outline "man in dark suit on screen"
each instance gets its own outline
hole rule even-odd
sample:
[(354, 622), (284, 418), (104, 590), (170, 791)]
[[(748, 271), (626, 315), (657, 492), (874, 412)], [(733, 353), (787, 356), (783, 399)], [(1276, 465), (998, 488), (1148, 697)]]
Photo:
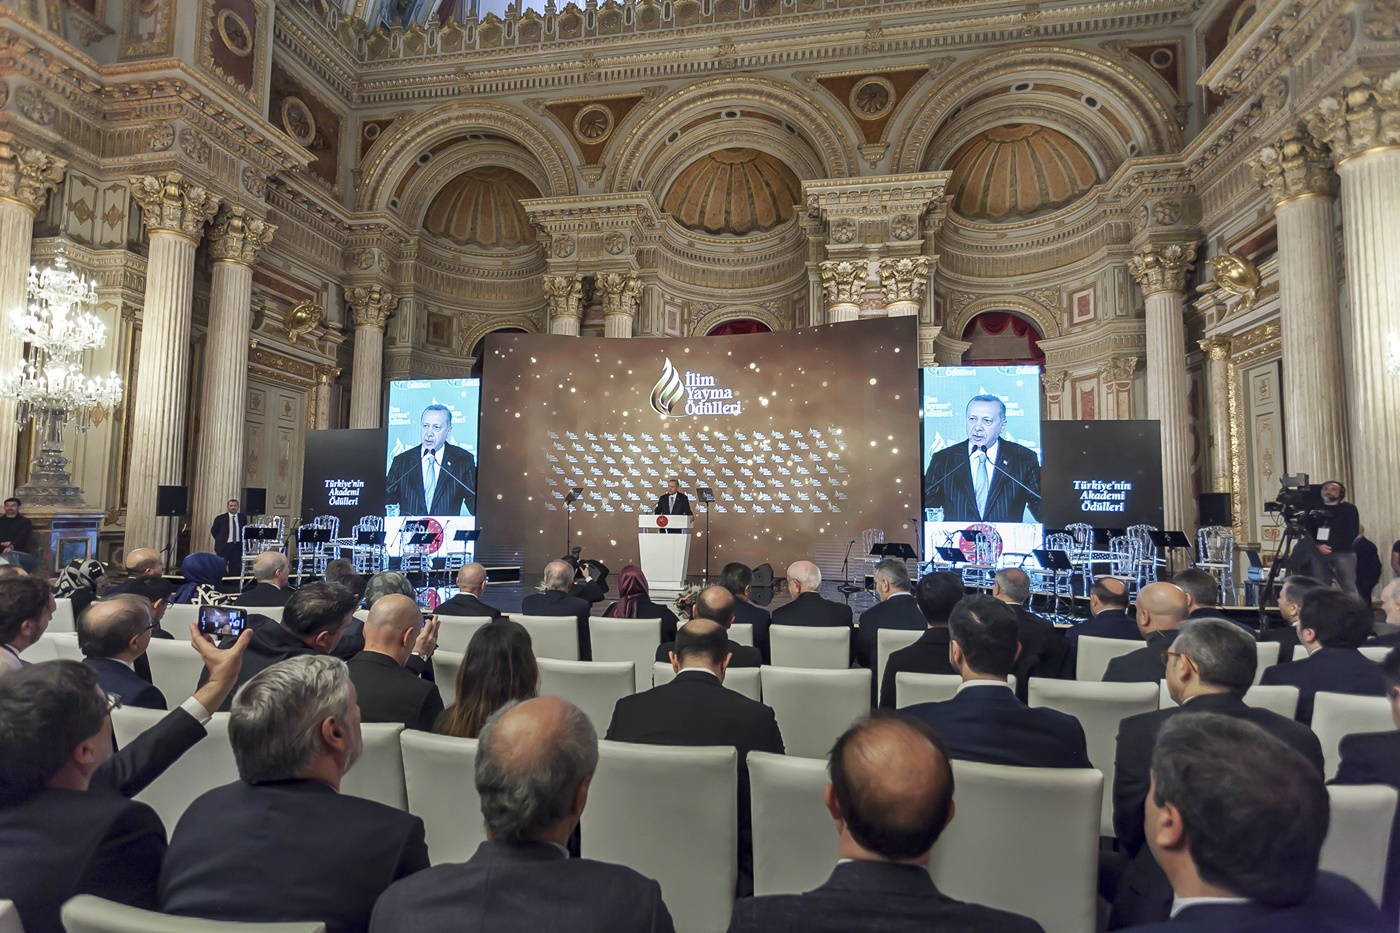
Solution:
[(400, 515), (434, 515), (451, 516), (476, 514), (476, 463), (472, 454), (464, 448), (448, 443), (452, 427), (452, 414), (446, 406), (434, 403), (423, 410), (421, 425), (421, 444), (394, 457), (386, 477), (386, 505), (399, 505)]
[(1023, 522), (1026, 510), (1030, 511), (1032, 521), (1039, 521), (1040, 503), (1040, 465), (1035, 453), (1030, 449), (1001, 437), (1006, 421), (1006, 407), (1002, 400), (993, 395), (978, 395), (969, 401), (966, 411), (968, 438), (965, 443), (944, 448), (933, 455), (924, 476), (923, 497), (924, 508), (943, 508), (945, 522)]
[(214, 551), (226, 561), (228, 576), (237, 576), (241, 572), (242, 538), (243, 529), (247, 522), (247, 515), (239, 511), (239, 500), (230, 498), (227, 503), (227, 510), (214, 518), (210, 531), (214, 543)]

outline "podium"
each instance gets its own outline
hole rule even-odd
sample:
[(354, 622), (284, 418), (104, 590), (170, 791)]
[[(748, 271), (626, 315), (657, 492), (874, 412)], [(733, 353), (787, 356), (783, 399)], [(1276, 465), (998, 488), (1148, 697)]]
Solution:
[[(671, 591), (678, 592), (684, 588), (687, 574), (691, 537), (691, 516), (647, 515), (638, 516), (640, 562), (642, 570), (652, 591)], [(682, 534), (668, 534), (663, 532), (681, 530)]]

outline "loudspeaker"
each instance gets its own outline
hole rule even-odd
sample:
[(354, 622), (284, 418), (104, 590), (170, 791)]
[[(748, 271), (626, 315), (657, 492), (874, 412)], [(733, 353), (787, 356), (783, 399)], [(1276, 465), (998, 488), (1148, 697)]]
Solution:
[(242, 490), (242, 498), (240, 502), (240, 511), (250, 515), (261, 515), (265, 513), (266, 505), (266, 489), (249, 487)]
[(754, 568), (752, 575), (751, 586), (757, 589), (770, 588), (774, 585), (774, 571), (771, 564), (766, 563)]
[(181, 486), (168, 486), (160, 485), (157, 491), (156, 515), (163, 517), (182, 517), (186, 514), (188, 505), (187, 498), (187, 487)]
[(1232, 503), (1232, 493), (1201, 493), (1198, 497), (1198, 514), (1200, 527), (1217, 526), (1229, 527), (1233, 524)]

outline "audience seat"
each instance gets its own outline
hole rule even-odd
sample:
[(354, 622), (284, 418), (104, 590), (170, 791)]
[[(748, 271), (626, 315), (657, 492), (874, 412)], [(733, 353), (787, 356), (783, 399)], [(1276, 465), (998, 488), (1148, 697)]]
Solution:
[(824, 759), (837, 738), (857, 719), (870, 710), (870, 671), (863, 669), (821, 670), (765, 666), (760, 669), (764, 702), (774, 710), (787, 755)]
[(435, 682), (445, 708), (450, 707), (456, 700), (456, 684), (458, 672), (465, 657), (465, 653), (444, 650), (440, 648), (431, 655)]
[(167, 608), (162, 619), (162, 628), (178, 640), (188, 636), (189, 624), (198, 622), (198, 611), (199, 607), (192, 604), (171, 604)]
[(120, 904), (90, 895), (78, 895), (64, 904), (61, 911), (65, 933), (326, 933), (325, 923), (292, 922), (288, 923), (248, 923), (205, 920), (165, 915)]
[(1257, 664), (1253, 684), (1258, 685), (1262, 678), (1264, 670), (1268, 667), (1279, 663), (1281, 644), (1277, 642), (1262, 642), (1256, 642), (1257, 656)]
[(443, 615), (437, 617), (439, 621), (438, 646), (442, 649), (461, 654), (466, 652), (468, 644), (478, 630), (491, 622), (490, 617), (470, 617)]
[(1315, 696), (1311, 727), (1321, 743), (1325, 766), (1325, 775), (1328, 780), (1335, 776), (1340, 762), (1340, 741), (1346, 734), (1390, 731), (1395, 728), (1389, 702), (1385, 697), (1363, 696), (1326, 692), (1318, 692)]
[(598, 767), (590, 786), (588, 804), (583, 813), (580, 831), (582, 857), (624, 865), (658, 881), (678, 933), (722, 933), (729, 923), (737, 874), (737, 751), (731, 747), (669, 747), (600, 741)]
[(59, 633), (70, 633), (75, 632), (75, 616), (70, 598), (54, 598), (55, 608), (47, 630), (48, 635)]
[(1102, 681), (1109, 663), (1112, 659), (1144, 647), (1145, 641), (1134, 639), (1119, 639), (1090, 636), (1079, 636), (1076, 651), (1077, 660), (1076, 664), (1075, 679), (1081, 681)]
[(512, 616), (513, 620), (521, 624), (531, 635), (532, 648), (536, 658), (550, 658), (568, 661), (579, 661), (578, 623), (574, 617), (535, 616), (521, 615)]
[(828, 778), (826, 763), (818, 760), (751, 751), (746, 757), (750, 778), (755, 895), (803, 893), (825, 883), (839, 857), (838, 847), (839, 837), (824, 804), (824, 793)]
[(58, 659), (58, 650), (56, 638), (45, 632), (46, 634), (22, 653), (22, 658), (26, 663), (35, 664)]
[(732, 641), (744, 645), (754, 647), (753, 625), (750, 623), (734, 623), (730, 625), (728, 638)]
[(651, 686), (651, 665), (655, 663), (656, 650), (660, 642), (661, 619), (617, 619), (605, 617), (590, 618), (590, 639), (593, 662), (631, 661), (634, 666), (635, 692), (643, 692)]
[(353, 618), (362, 622), (367, 621), (369, 614), (369, 609), (358, 609), (353, 614)]
[(874, 682), (878, 691), (883, 682), (883, 674), (889, 655), (894, 652), (912, 644), (925, 633), (919, 630), (891, 629), (881, 628), (877, 634), (877, 659)]
[(282, 620), (285, 607), (247, 607), (249, 616), (256, 615), (264, 616), (280, 623)]
[(770, 645), (770, 654), (775, 666), (794, 668), (825, 669), (846, 669), (850, 667), (850, 630), (843, 626), (820, 627), (773, 625), (769, 627)]
[[(228, 737), (228, 713), (217, 713), (206, 726), (207, 736), (187, 751), (158, 778), (134, 798), (150, 805), (160, 817), (168, 833), (172, 833), (180, 817), (193, 801), (208, 790), (239, 780)], [(127, 745), (138, 735), (166, 715), (165, 711), (123, 707), (111, 712), (115, 739), (119, 747)]]
[(406, 730), (400, 738), (409, 811), (423, 820), (429, 853), (434, 864), (467, 861), (486, 836), (474, 779), (474, 773), (478, 744), (477, 740)]
[(49, 641), (53, 657), (46, 659), (57, 659), (79, 661), (83, 661), (84, 657), (80, 649), (76, 633), (68, 633), (64, 632), (54, 633), (46, 632), (40, 640), (24, 652), (24, 659), (36, 664), (38, 660), (30, 655), (39, 645)]
[(0, 900), (0, 933), (24, 933), (17, 910), (11, 900)]
[(361, 758), (342, 778), (340, 792), (375, 801), (402, 810), (408, 809), (404, 768), (399, 736), (404, 732), (403, 723), (361, 723), (361, 730), (363, 745)]
[(540, 676), (539, 695), (558, 696), (578, 706), (589, 718), (600, 736), (604, 734), (611, 720), (617, 699), (635, 692), (635, 678), (632, 662), (569, 661), (540, 656), (537, 660)]
[(186, 700), (195, 690), (205, 665), (202, 657), (188, 639), (151, 639), (146, 654), (150, 664), (153, 682), (162, 692), (170, 708), (174, 708)]
[(956, 814), (932, 850), (929, 871), (941, 891), (951, 897), (1018, 913), (1037, 920), (1047, 933), (1087, 933), (1097, 928), (1097, 870), (1104, 775), (1094, 769), (1030, 769), (954, 760)]
[[(961, 676), (956, 674), (928, 674), (909, 672), (899, 672), (896, 676), (895, 687), (896, 707), (901, 708), (927, 702), (942, 702), (953, 698), (962, 682)], [(1017, 683), (1016, 675), (1010, 675), (1007, 680), (1013, 691)]]
[(1380, 646), (1371, 645), (1360, 647), (1358, 650), (1367, 658), (1378, 663), (1382, 662), (1394, 648), (1390, 646)]
[[(1252, 687), (1245, 693), (1243, 700), (1248, 706), (1269, 710), (1290, 719), (1295, 718), (1299, 697), (1299, 688), (1289, 685), (1257, 685)], [(1162, 709), (1178, 705), (1170, 697), (1167, 684), (1164, 679), (1159, 685), (1159, 704)]]
[[(761, 703), (761, 671), (757, 668), (731, 668), (726, 671), (723, 682), (724, 686)], [(660, 686), (670, 682), (676, 675), (669, 662), (653, 662), (653, 685)]]
[[(1157, 711), (1159, 688), (1151, 683), (1112, 683), (1031, 678), (1028, 685), (1028, 705), (1032, 707), (1047, 707), (1074, 716), (1084, 730), (1090, 763), (1103, 774), (1104, 784), (1110, 789), (1113, 785), (1118, 731), (1121, 720), (1129, 716)], [(1114, 837), (1112, 794), (1106, 792), (1103, 796), (1100, 824), (1100, 835)]]
[(1397, 804), (1397, 789), (1386, 785), (1334, 785), (1328, 787), (1330, 802), (1330, 817), (1327, 835), (1321, 852), (1320, 869), (1343, 875), (1356, 883), (1379, 905), (1382, 899), (1390, 834), (1376, 829), (1391, 826)]

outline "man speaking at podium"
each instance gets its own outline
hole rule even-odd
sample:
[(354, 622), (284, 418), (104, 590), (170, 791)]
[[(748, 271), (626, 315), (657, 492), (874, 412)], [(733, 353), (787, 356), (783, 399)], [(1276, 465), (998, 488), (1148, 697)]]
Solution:
[(476, 504), (476, 465), (473, 455), (463, 448), (446, 442), (451, 434), (452, 415), (447, 407), (433, 403), (423, 410), (421, 425), (421, 444), (396, 456), (392, 462), (386, 478), (386, 504), (400, 506), (400, 514), (445, 516), (474, 515)]
[(943, 508), (945, 521), (958, 522), (1021, 523), (1028, 508), (1034, 521), (1039, 521), (1040, 501), (1040, 467), (1035, 453), (1028, 448), (1001, 438), (1006, 422), (1006, 407), (1001, 399), (993, 395), (977, 395), (970, 400), (966, 409), (968, 438), (965, 443), (944, 448), (933, 455), (924, 477), (923, 498), (925, 508)]
[[(660, 496), (653, 511), (654, 515), (678, 515), (689, 516), (693, 515), (687, 495), (681, 492), (678, 480), (674, 478), (669, 480), (667, 492)], [(684, 529), (673, 529), (667, 528), (666, 533), (682, 533)]]

